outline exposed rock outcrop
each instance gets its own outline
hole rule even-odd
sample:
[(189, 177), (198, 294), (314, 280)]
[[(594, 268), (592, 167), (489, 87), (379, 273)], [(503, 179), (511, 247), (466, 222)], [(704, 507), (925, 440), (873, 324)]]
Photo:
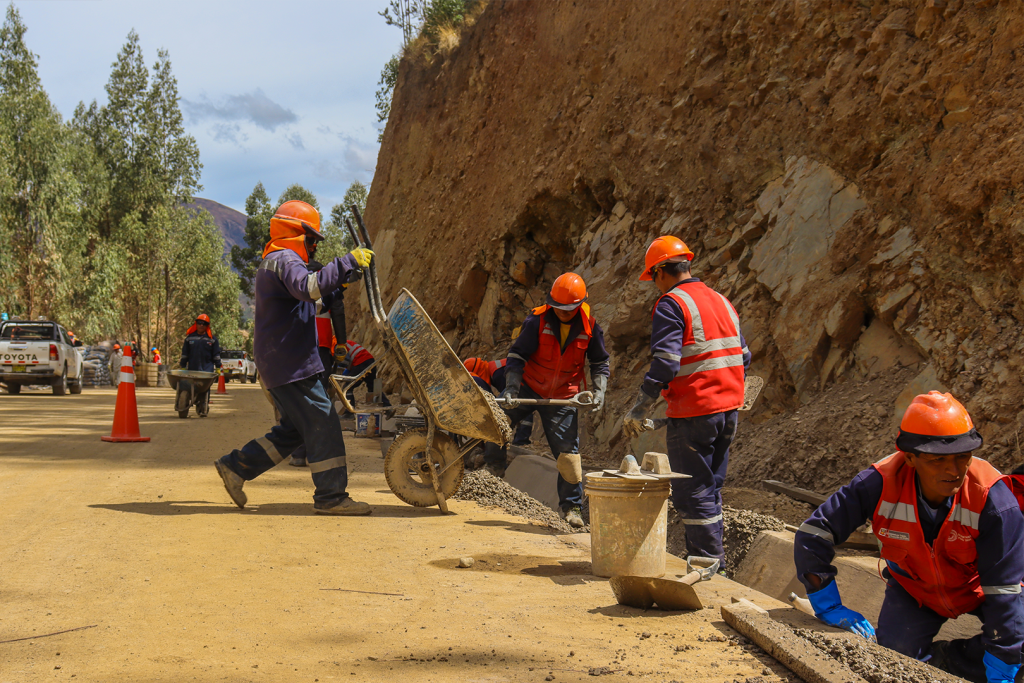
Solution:
[[(1024, 11), (1018, 3), (929, 0), (858, 3), (824, 0), (728, 0), (682, 3), (647, 0), (613, 3), (492, 0), (446, 61), (403, 60), (366, 213), (377, 250), (386, 302), (405, 286), (417, 296), (461, 356), (503, 357), (515, 328), (560, 272), (572, 269), (584, 276), (612, 353), (612, 395), (605, 413), (587, 424), (586, 449), (617, 459), (626, 448), (618, 429), (648, 362), (649, 315), (657, 292), (637, 280), (647, 243), (658, 234), (677, 234), (696, 252), (695, 273), (735, 302), (754, 358), (753, 371), (768, 380), (763, 400), (742, 426), (731, 472), (738, 482), (771, 476), (816, 489), (842, 480), (891, 449), (897, 396), (905, 407), (908, 392), (944, 387), (966, 402), (988, 442), (983, 454), (1003, 468), (1019, 460), (1024, 303), (1020, 239), (1024, 232), (1020, 43), (1024, 32)], [(797, 410), (822, 416), (813, 429), (792, 420)], [(657, 443), (658, 435), (647, 435), (637, 451)], [(875, 393), (846, 405), (860, 391)]]

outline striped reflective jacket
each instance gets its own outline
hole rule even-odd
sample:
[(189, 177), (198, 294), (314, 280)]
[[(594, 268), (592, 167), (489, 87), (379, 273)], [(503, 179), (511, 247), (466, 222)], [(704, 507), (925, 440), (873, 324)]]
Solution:
[(579, 309), (582, 322), (582, 330), (573, 338), (567, 339), (565, 349), (561, 349), (560, 329), (553, 329), (545, 317), (549, 306), (538, 307), (532, 311), (540, 320), (538, 345), (536, 351), (526, 359), (523, 379), (527, 385), (543, 398), (555, 398), (560, 399), (571, 398), (581, 391), (580, 387), (585, 381), (584, 371), (587, 360), (587, 353), (595, 323), (588, 304), (582, 304)]
[(363, 347), (357, 343), (351, 340), (346, 340), (347, 353), (346, 357), (349, 362), (349, 367), (354, 367), (373, 360), (374, 357)]
[(683, 313), (686, 328), (680, 355), (659, 353), (654, 354), (680, 364), (675, 377), (662, 393), (667, 402), (666, 416), (678, 418), (701, 416), (737, 409), (744, 404), (744, 349), (737, 313), (728, 299), (699, 281), (681, 283), (664, 295), (675, 301)]
[(940, 615), (951, 618), (973, 611), (983, 603), (987, 593), (1020, 593), (1020, 586), (982, 586), (977, 566), (978, 555), (975, 540), (979, 535), (979, 520), (992, 486), (1005, 477), (985, 460), (974, 458), (967, 472), (964, 484), (951, 500), (951, 510), (932, 545), (926, 543), (919, 519), (914, 468), (907, 464), (904, 453), (897, 452), (872, 466), (883, 476), (883, 490), (872, 519), (873, 530), (881, 545), (881, 556), (887, 563), (890, 573), (911, 596)]

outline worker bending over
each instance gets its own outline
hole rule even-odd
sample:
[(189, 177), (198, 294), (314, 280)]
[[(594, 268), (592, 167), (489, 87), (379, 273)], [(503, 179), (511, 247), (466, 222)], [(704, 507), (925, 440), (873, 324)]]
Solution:
[[(500, 395), (506, 387), (505, 377), (507, 358), (489, 361), (474, 357), (465, 360), (464, 364), (479, 387), (493, 395)], [(530, 444), (533, 425), (533, 413), (531, 412), (515, 426), (515, 432), (512, 442), (512, 446), (525, 446)]]
[[(1006, 478), (985, 461), (971, 456), (983, 443), (966, 409), (951, 395), (934, 391), (917, 396), (904, 413), (896, 440), (897, 452), (866, 469), (822, 504), (796, 533), (795, 567), (817, 617), (826, 623), (872, 638), (877, 633), (862, 615), (843, 606), (836, 581), (835, 546), (845, 541), (853, 531), (869, 520), (880, 543), (887, 586), (878, 620), (877, 637), (879, 644), (916, 659), (925, 660), (956, 675), (978, 682), (1010, 683), (1020, 668), (1024, 629), (1021, 583), (1024, 573), (1024, 516)], [(982, 633), (971, 639), (932, 643), (945, 620), (972, 613), (982, 620)]]
[(690, 275), (691, 250), (677, 237), (665, 236), (655, 239), (647, 251), (641, 281), (653, 281), (662, 294), (655, 305), (652, 317), (651, 351), (654, 358), (631, 410), (624, 418), (623, 430), (630, 439), (643, 432), (642, 422), (660, 393), (666, 398), (668, 419), (666, 448), (673, 471), (691, 476), (672, 480), (672, 500), (675, 508), (685, 526), (687, 554), (720, 559), (723, 570), (726, 560), (723, 545), (722, 487), (726, 478), (729, 450), (736, 434), (738, 418), (737, 409), (743, 406), (745, 373), (751, 357), (741, 332), (738, 314), (729, 300)]
[(276, 465), (303, 444), (315, 488), (313, 508), (317, 514), (354, 515), (368, 514), (372, 511), (367, 504), (353, 501), (347, 492), (347, 469), (344, 443), (337, 413), (320, 380), (324, 368), (318, 353), (314, 301), (361, 276), (361, 270), (370, 264), (372, 252), (361, 247), (333, 261), (317, 272), (307, 272), (308, 245), (321, 241), (319, 212), (308, 204), (295, 200), (281, 204), (270, 223), (270, 238), (255, 277), (255, 321), (254, 351), (258, 371), (280, 411), (281, 419), (267, 434), (220, 458), (215, 465), (232, 500), (241, 508), (248, 502), (243, 489), (244, 481), (252, 480)]
[[(510, 422), (514, 425), (535, 411), (541, 420), (549, 446), (557, 462), (557, 486), (560, 508), (570, 526), (582, 527), (582, 465), (579, 453), (578, 420), (577, 408), (570, 406), (519, 406), (515, 398), (544, 398), (567, 399), (577, 395), (585, 383), (585, 366), (588, 361), (594, 394), (593, 412), (600, 410), (604, 402), (609, 374), (609, 355), (605, 347), (602, 329), (591, 315), (584, 280), (576, 273), (565, 273), (556, 279), (547, 298), (547, 304), (534, 309), (523, 323), (520, 334), (513, 343), (507, 357), (503, 398), (510, 399), (505, 406)], [(507, 450), (490, 443), (485, 449), (485, 461), (491, 470), (503, 473), (507, 460)]]
[[(373, 363), (375, 359), (369, 351), (355, 341), (347, 340), (344, 346), (344, 360), (342, 366), (342, 375), (353, 377), (358, 375)], [(377, 368), (373, 367), (363, 376), (362, 380), (349, 388), (346, 394), (350, 403), (354, 405), (354, 391), (356, 386), (364, 385), (367, 391), (375, 393), (374, 387), (377, 377)], [(383, 406), (392, 406), (385, 392), (380, 393)], [(336, 357), (340, 355), (340, 351), (336, 351)], [(343, 345), (339, 344), (339, 349)]]

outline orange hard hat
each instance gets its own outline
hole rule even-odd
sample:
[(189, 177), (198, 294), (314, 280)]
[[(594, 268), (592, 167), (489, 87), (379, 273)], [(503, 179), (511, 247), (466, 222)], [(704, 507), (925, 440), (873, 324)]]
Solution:
[(895, 443), (901, 451), (918, 454), (922, 453), (938, 455), (960, 454), (975, 450), (983, 444), (983, 439), (977, 431), (966, 408), (950, 394), (932, 391), (915, 397), (904, 413)]
[(547, 304), (552, 307), (563, 310), (574, 310), (587, 300), (587, 294), (585, 282), (579, 275), (570, 272), (560, 276), (555, 280), (547, 297)]
[(121, 344), (115, 343), (112, 348), (114, 349), (112, 350), (118, 350), (121, 348), (120, 345)]
[(653, 280), (652, 270), (657, 266), (666, 263), (672, 263), (686, 261), (692, 261), (694, 255), (684, 242), (675, 236), (662, 236), (655, 239), (648, 248), (645, 257), (645, 268), (639, 279), (644, 282)]
[(200, 321), (204, 322), (209, 325), (210, 323), (210, 318), (207, 314), (203, 313), (203, 314), (198, 315), (195, 320), (196, 322), (200, 322)]
[(318, 242), (325, 238), (320, 231), (320, 216), (318, 211), (308, 203), (298, 200), (291, 200), (282, 204), (277, 210), (273, 218), (290, 223), (296, 222), (304, 229), (306, 234), (312, 237)]

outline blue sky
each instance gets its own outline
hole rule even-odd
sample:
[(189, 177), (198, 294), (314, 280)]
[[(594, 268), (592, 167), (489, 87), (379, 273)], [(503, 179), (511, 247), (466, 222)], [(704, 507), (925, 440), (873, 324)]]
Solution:
[(375, 92), (383, 64), (400, 48), (401, 32), (377, 15), (387, 0), (350, 0), (269, 2), (264, 0), (163, 0), (15, 0), (15, 4), (27, 26), (26, 42), (38, 57), (40, 77), (55, 106), (69, 118), (78, 102), (105, 101), (104, 87), (117, 54), (133, 27), (139, 35), (148, 65), (152, 65), (160, 48), (168, 49), (178, 85), (187, 131), (196, 138), (204, 167), (200, 195), (243, 211), (245, 200), (257, 181), (262, 181), (274, 202), (287, 185), (298, 182), (316, 193), (324, 212), (340, 200), (353, 179), (370, 184), (378, 151)]

